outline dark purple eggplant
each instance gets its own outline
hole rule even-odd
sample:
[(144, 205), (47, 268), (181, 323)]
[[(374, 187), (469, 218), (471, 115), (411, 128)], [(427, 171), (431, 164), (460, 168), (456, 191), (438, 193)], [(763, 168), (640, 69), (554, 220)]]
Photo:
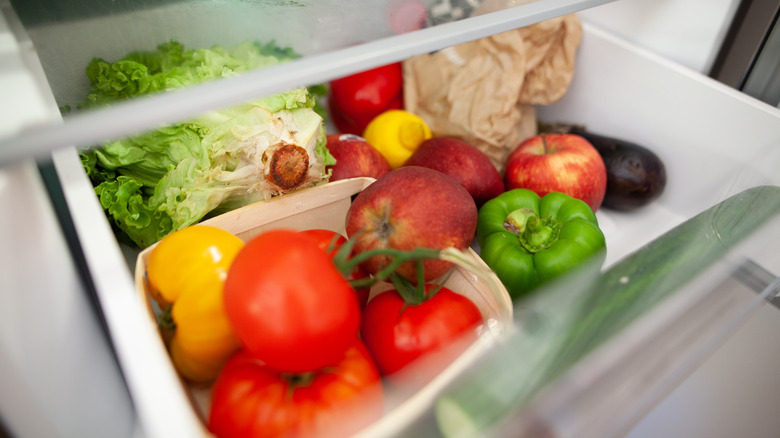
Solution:
[(579, 135), (589, 141), (597, 150), (603, 159), (607, 172), (607, 184), (603, 207), (623, 211), (630, 211), (646, 205), (657, 199), (664, 191), (667, 179), (664, 163), (654, 152), (638, 144), (628, 141), (590, 132), (580, 125), (551, 125), (542, 129), (548, 132), (569, 133)]

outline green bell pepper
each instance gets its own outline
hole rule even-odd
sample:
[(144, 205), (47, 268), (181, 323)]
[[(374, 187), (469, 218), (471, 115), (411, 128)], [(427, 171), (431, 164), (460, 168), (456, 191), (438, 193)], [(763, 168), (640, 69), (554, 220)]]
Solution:
[(512, 189), (485, 203), (479, 210), (477, 233), (481, 259), (494, 271), (505, 286), (513, 300), (520, 298), (541, 284), (556, 277), (592, 256), (601, 258), (600, 267), (606, 257), (606, 242), (593, 211), (586, 203), (563, 193), (554, 192), (541, 197), (531, 190), (523, 189)]

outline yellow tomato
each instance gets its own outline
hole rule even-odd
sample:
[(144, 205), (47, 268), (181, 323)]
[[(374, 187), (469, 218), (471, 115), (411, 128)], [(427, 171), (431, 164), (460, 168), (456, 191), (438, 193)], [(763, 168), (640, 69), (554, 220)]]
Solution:
[(392, 169), (396, 169), (402, 166), (407, 159), (414, 153), (421, 143), (433, 136), (426, 123), (418, 116), (403, 110), (390, 110), (380, 114), (371, 121), (366, 128), (363, 137), (386, 158)]
[(162, 307), (166, 307), (177, 300), (183, 294), (202, 289), (204, 284), (219, 284), (223, 283), (233, 259), (244, 244), (238, 237), (224, 230), (215, 227), (198, 225), (189, 227), (173, 232), (161, 240), (150, 253), (147, 268), (149, 286), (155, 298)]
[(240, 347), (225, 313), (223, 299), (223, 287), (230, 266), (237, 253), (244, 247), (244, 242), (229, 232), (214, 227), (198, 225), (182, 229), (163, 238), (151, 252), (147, 266), (148, 283), (152, 296), (172, 319), (174, 331), (169, 343), (173, 363), (181, 374), (190, 381), (203, 382), (214, 379), (223, 363)]

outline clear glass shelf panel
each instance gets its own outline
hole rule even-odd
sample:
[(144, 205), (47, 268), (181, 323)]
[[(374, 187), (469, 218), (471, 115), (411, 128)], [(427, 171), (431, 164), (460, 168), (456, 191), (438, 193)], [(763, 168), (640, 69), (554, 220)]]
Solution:
[[(180, 121), (208, 110), (228, 106), (295, 87), (325, 83), (333, 79), (411, 57), (592, 7), (612, 0), (462, 0), (320, 0), (120, 1), (92, 0), (82, 2), (20, 1), (10, 2), (34, 47), (58, 105), (74, 107), (85, 98), (90, 86), (84, 70), (95, 56), (112, 62), (134, 51), (147, 51), (169, 41), (178, 41), (188, 48), (230, 47), (245, 41), (272, 42), (281, 47), (289, 47), (301, 57), (292, 61), (187, 88), (134, 99), (95, 110), (67, 113), (62, 122), (27, 126), (13, 134), (0, 138), (0, 163), (33, 156), (46, 158), (51, 151), (62, 147), (89, 145), (143, 131), (164, 123)], [(459, 5), (461, 15), (454, 12)]]

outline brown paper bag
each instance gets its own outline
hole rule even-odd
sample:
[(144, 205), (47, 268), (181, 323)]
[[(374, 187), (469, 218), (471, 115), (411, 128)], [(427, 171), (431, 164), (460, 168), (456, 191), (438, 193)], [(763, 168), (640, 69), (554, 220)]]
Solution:
[(575, 55), (582, 36), (581, 23), (576, 15), (572, 14), (444, 49), (437, 52), (408, 59), (403, 62), (405, 109), (422, 117), (436, 136), (450, 136), (463, 139), (484, 152), (501, 173), (507, 156), (522, 140), (537, 134), (536, 114), (533, 105), (548, 104), (560, 99), (567, 89), (573, 75)]

